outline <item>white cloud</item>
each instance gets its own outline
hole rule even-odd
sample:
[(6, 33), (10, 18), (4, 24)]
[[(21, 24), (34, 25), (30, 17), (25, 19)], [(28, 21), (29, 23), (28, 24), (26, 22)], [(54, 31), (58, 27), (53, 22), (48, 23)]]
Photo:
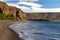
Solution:
[(25, 2), (29, 1), (27, 2), (34, 2), (39, 0), (0, 0), (1, 1), (16, 1)]
[(28, 2), (26, 1), (32, 2), (39, 1), (37, 0), (20, 0), (20, 2)]
[(1, 1), (12, 1), (10, 0), (0, 0)]
[(41, 7), (42, 5), (34, 3), (28, 2), (20, 2), (16, 4), (22, 4), (27, 5), (33, 7)]
[(43, 5), (38, 4), (30, 2), (20, 2), (16, 4), (22, 4), (26, 5), (31, 6), (31, 9), (27, 10), (25, 9), (29, 7), (22, 8), (24, 7), (21, 8), (25, 10), (22, 11), (26, 10), (28, 12), (60, 12), (60, 8), (53, 8), (49, 9), (45, 8), (41, 8)]
[(8, 1), (19, 1), (17, 0), (0, 0), (1, 1), (5, 2)]
[(20, 6), (21, 9), (25, 11), (23, 12), (27, 12), (27, 9), (30, 13), (31, 11), (29, 10), (32, 10), (28, 7), (24, 6)]
[(5, 0), (0, 0), (1, 1), (7, 1)]
[(40, 8), (32, 7), (32, 10), (30, 11), (35, 12), (60, 12), (60, 8), (50, 8), (52, 9)]

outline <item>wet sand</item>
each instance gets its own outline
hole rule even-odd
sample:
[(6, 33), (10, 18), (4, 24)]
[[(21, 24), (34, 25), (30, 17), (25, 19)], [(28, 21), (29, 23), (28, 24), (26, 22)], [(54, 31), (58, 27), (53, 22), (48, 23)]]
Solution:
[(0, 40), (23, 40), (19, 38), (18, 35), (19, 34), (17, 34), (12, 30), (9, 28), (7, 27), (10, 25), (14, 23), (15, 23), (15, 22), (7, 20), (0, 20)]

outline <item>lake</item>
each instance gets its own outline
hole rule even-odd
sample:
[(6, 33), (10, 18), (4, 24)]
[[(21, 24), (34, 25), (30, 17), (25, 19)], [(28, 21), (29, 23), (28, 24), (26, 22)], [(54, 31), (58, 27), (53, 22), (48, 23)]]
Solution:
[(33, 21), (31, 22), (19, 23), (8, 26), (15, 31), (15, 32), (19, 34), (20, 35), (18, 36), (24, 40), (60, 40), (60, 23), (58, 22), (54, 22), (42, 21)]

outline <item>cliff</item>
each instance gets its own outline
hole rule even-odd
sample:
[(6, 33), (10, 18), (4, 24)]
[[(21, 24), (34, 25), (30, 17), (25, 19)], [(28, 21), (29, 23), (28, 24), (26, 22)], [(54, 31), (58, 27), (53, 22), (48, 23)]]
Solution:
[(2, 13), (6, 15), (12, 15), (18, 19), (19, 20), (26, 20), (26, 15), (25, 14), (21, 9), (14, 7), (8, 5), (4, 2), (0, 2), (0, 15)]
[(39, 20), (45, 20), (57, 22), (60, 22), (60, 13), (56, 12), (54, 13), (32, 13), (34, 14), (30, 13), (26, 13), (27, 19), (30, 20), (28, 19), (32, 20), (36, 20), (34, 19)]

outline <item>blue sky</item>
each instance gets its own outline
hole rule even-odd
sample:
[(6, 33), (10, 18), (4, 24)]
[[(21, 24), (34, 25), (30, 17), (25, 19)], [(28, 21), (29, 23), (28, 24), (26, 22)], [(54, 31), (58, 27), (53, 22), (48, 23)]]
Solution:
[(59, 9), (60, 11), (60, 0), (0, 0), (1, 1), (3, 1), (7, 3), (8, 5), (13, 6), (20, 8), (25, 12), (60, 12)]
[(44, 5), (43, 7), (46, 8), (59, 8), (60, 6), (60, 0), (41, 0), (36, 3), (38, 3)]

